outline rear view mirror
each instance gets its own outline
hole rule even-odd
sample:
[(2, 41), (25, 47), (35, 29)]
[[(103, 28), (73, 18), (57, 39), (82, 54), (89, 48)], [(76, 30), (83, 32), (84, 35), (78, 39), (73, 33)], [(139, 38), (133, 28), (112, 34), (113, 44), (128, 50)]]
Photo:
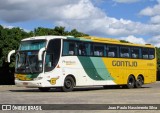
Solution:
[(45, 52), (45, 47), (43, 48), (41, 48), (38, 53), (38, 60), (41, 61), (42, 61), (42, 57), (44, 50)]
[(10, 63), (10, 59), (11, 55), (12, 55), (17, 51), (13, 50), (9, 52), (7, 58), (8, 63)]

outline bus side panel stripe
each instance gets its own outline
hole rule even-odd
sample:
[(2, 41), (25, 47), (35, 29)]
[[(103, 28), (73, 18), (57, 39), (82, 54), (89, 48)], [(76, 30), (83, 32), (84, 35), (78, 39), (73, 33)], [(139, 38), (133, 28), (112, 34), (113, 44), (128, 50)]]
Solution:
[[(88, 57), (78, 56), (78, 58), (82, 65), (84, 69), (88, 76), (94, 80), (102, 80), (104, 79), (100, 77), (97, 72), (90, 58)], [(96, 75), (96, 76), (95, 77), (95, 75)]]
[(113, 80), (113, 79), (110, 75), (102, 59), (103, 58), (94, 57), (96, 58), (92, 57), (88, 57), (78, 56), (78, 58), (82, 65), (85, 71), (90, 78), (94, 80)]
[(91, 57), (91, 60), (98, 74), (102, 79), (103, 77), (103, 80), (113, 80), (113, 79), (110, 75), (110, 73), (109, 73), (107, 68), (106, 67), (102, 58), (96, 57)]

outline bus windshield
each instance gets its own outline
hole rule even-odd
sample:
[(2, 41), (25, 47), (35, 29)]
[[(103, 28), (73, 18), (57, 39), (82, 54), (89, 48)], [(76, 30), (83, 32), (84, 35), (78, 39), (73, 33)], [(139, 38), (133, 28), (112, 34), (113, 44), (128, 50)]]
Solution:
[(30, 40), (28, 41), (22, 41), (20, 45), (19, 50), (16, 55), (16, 70), (15, 68), (16, 73), (38, 73), (42, 72), (42, 60), (41, 62), (39, 61), (38, 60), (38, 53), (40, 49), (46, 46), (46, 40)]
[(26, 50), (39, 50), (44, 47), (46, 46), (46, 41), (44, 40), (33, 40), (35, 41), (31, 40), (29, 41), (22, 41), (20, 46), (19, 50), (23, 51)]
[(38, 61), (38, 51), (24, 51), (26, 52), (22, 51), (24, 52), (19, 51), (16, 56), (16, 73), (37, 73), (42, 72), (42, 62)]

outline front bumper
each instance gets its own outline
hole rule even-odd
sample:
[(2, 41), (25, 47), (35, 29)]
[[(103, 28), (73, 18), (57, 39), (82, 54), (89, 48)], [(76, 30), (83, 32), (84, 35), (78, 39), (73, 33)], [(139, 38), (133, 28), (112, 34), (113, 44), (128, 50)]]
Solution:
[(34, 88), (43, 87), (44, 87), (43, 82), (39, 80), (35, 81), (25, 81), (15, 80), (15, 85), (19, 87), (34, 87), (32, 88), (36, 87)]

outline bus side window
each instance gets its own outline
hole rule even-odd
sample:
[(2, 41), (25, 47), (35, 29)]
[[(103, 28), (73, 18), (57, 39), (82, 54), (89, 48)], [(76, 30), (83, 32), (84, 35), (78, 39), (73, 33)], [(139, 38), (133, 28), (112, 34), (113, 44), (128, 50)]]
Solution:
[(108, 52), (108, 57), (115, 57), (115, 52)]
[(91, 42), (90, 47), (90, 56), (93, 56), (94, 54), (93, 42), (92, 44)]
[(71, 55), (75, 55), (76, 54), (75, 47), (76, 49), (75, 44), (76, 43), (69, 43), (69, 50), (68, 54)]
[(63, 44), (63, 55), (68, 55), (69, 47), (69, 43), (66, 41), (64, 41)]
[(117, 46), (107, 46), (107, 56), (110, 57), (118, 57), (118, 50)]
[(125, 58), (129, 58), (130, 56), (130, 48), (128, 47), (120, 47), (120, 57)]
[(70, 56), (75, 55), (77, 54), (76, 49), (76, 43), (75, 42), (65, 41), (64, 40), (63, 47), (63, 55), (72, 55)]
[(83, 56), (87, 55), (86, 46), (87, 45), (83, 43), (79, 43), (78, 46), (78, 55)]
[(140, 53), (139, 55), (140, 51), (140, 48), (136, 48), (132, 47), (131, 50), (131, 57), (134, 58), (140, 58)]
[(148, 55), (148, 49), (146, 48), (142, 48), (142, 58), (144, 59), (148, 59), (149, 58)]
[(86, 49), (86, 53), (88, 57), (89, 56), (91, 55), (91, 44), (90, 43), (86, 43), (85, 45)]
[(104, 47), (106, 46), (98, 44), (94, 44), (94, 56), (104, 56)]
[(155, 57), (155, 50), (153, 49), (149, 49), (149, 59), (154, 59)]

